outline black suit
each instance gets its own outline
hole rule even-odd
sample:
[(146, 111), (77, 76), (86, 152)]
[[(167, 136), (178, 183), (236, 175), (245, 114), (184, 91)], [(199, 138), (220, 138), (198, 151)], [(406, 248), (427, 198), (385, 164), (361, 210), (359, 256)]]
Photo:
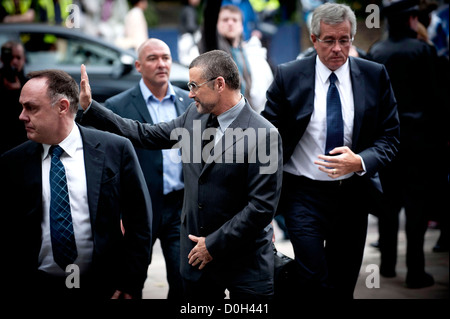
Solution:
[[(354, 123), (352, 141), (352, 151), (361, 156), (365, 164), (366, 174), (362, 176), (354, 175), (343, 182), (335, 181), (316, 181), (285, 173), (279, 211), (285, 214), (286, 219), (297, 260), (301, 269), (302, 281), (303, 286), (311, 291), (304, 291), (306, 296), (314, 296), (315, 291), (320, 295), (326, 291), (332, 293), (330, 288), (338, 288), (340, 297), (352, 295), (361, 264), (367, 225), (367, 216), (370, 206), (367, 200), (368, 194), (374, 194), (381, 189), (377, 171), (391, 161), (397, 152), (399, 132), (399, 124), (395, 100), (386, 71), (382, 65), (356, 58), (350, 57), (349, 66), (354, 99)], [(262, 114), (278, 128), (283, 141), (284, 163), (288, 162), (307, 127), (314, 109), (316, 54), (314, 56), (280, 65), (277, 70), (276, 77), (268, 91), (266, 107)], [(326, 249), (322, 246), (326, 239)]]
[[(83, 143), (89, 211), (94, 246), (92, 264), (89, 270), (89, 276), (96, 292), (106, 297), (111, 297), (116, 288), (139, 297), (146, 279), (150, 253), (151, 227), (148, 219), (151, 214), (151, 202), (137, 158), (131, 144), (128, 140), (105, 132), (79, 127)], [(3, 216), (4, 228), (2, 232), (2, 253), (8, 259), (8, 263), (2, 263), (3, 275), (6, 279), (2, 287), (7, 291), (14, 291), (21, 296), (36, 293), (41, 297), (46, 297), (42, 293), (46, 286), (36, 286), (40, 279), (38, 268), (38, 257), (41, 245), (41, 223), (43, 218), (42, 201), (42, 145), (32, 141), (28, 141), (1, 156), (1, 182), (2, 187), (1, 202), (5, 208)], [(122, 235), (120, 224), (122, 218), (126, 235)], [(81, 277), (80, 290), (84, 288), (84, 281)]]
[[(181, 190), (164, 195), (163, 188), (164, 184), (163, 177), (163, 158), (161, 150), (150, 150), (136, 147), (135, 149), (152, 199), (153, 216), (152, 239), (153, 245), (156, 239), (160, 239), (162, 249), (165, 257), (169, 290), (168, 298), (171, 299), (181, 297), (182, 291), (181, 277), (179, 272), (180, 260), (180, 242), (179, 238), (180, 224), (180, 219), (183, 197), (183, 190)], [(120, 116), (138, 121), (142, 123), (146, 123), (155, 124), (151, 116), (146, 103), (144, 99), (139, 85), (136, 86), (105, 101), (105, 106)], [(192, 101), (189, 97), (189, 92), (173, 86), (175, 93), (174, 105), (178, 116), (184, 113), (187, 108)], [(182, 174), (178, 177), (182, 180)]]
[(412, 286), (423, 285), (425, 272), (424, 236), (430, 219), (434, 218), (433, 214), (441, 211), (448, 216), (448, 205), (444, 202), (448, 195), (448, 172), (445, 168), (429, 169), (435, 164), (435, 158), (440, 158), (445, 165), (450, 161), (445, 155), (447, 144), (445, 131), (448, 127), (448, 102), (439, 99), (440, 95), (447, 90), (439, 87), (438, 81), (440, 70), (437, 70), (437, 56), (434, 48), (423, 41), (417, 39), (417, 33), (410, 29), (390, 30), (389, 38), (374, 44), (369, 53), (373, 60), (384, 65), (389, 73), (398, 103), (399, 114), (401, 125), (401, 138), (402, 144), (400, 153), (396, 160), (380, 172), (384, 190), (385, 207), (379, 214), (379, 221), (381, 260), (380, 270), (383, 275), (394, 276), (397, 258), (397, 242), (399, 223), (398, 216), (402, 207), (405, 207), (407, 244), (406, 261), (408, 270), (407, 283)]

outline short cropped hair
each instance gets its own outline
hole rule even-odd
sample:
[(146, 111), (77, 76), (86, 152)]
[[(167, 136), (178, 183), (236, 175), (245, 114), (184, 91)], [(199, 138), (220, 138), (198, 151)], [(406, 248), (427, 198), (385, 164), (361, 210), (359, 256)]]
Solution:
[(224, 51), (220, 50), (213, 50), (202, 54), (194, 59), (189, 66), (189, 69), (196, 67), (200, 68), (202, 71), (202, 75), (204, 79), (211, 79), (216, 78), (220, 76), (224, 78), (227, 85), (230, 89), (234, 90), (238, 90), (240, 87), (240, 78), (238, 68), (231, 55)]
[(229, 11), (233, 13), (238, 13), (240, 16), (242, 22), (243, 20), (243, 14), (241, 10), (238, 6), (230, 4), (229, 5), (225, 5), (221, 7), (219, 13), (223, 11)]
[(49, 97), (52, 104), (56, 103), (59, 99), (64, 97), (68, 99), (70, 103), (70, 109), (73, 114), (76, 114), (78, 110), (79, 96), (79, 90), (77, 82), (67, 73), (65, 71), (53, 69), (48, 69), (46, 70), (34, 71), (27, 74), (28, 79), (39, 78), (43, 78), (47, 79), (47, 84), (48, 86), (47, 93)]
[(348, 5), (335, 3), (326, 3), (321, 5), (314, 10), (312, 17), (310, 29), (311, 29), (311, 34), (313, 34), (317, 37), (320, 37), (321, 30), (320, 25), (321, 22), (332, 25), (339, 24), (346, 21), (349, 21), (351, 25), (351, 37), (353, 38), (355, 35), (357, 26), (356, 17), (352, 9)]

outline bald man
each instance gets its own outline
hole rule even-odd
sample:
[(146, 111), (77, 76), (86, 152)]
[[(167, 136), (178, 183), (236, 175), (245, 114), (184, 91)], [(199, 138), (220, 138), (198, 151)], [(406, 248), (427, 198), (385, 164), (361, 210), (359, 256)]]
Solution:
[[(143, 43), (138, 49), (138, 58), (135, 62), (135, 67), (143, 76), (136, 86), (109, 99), (105, 102), (105, 106), (120, 116), (136, 120), (143, 123), (155, 124), (169, 121), (183, 114), (192, 101), (189, 97), (189, 92), (172, 85), (169, 81), (172, 62), (170, 49), (166, 43), (158, 39), (150, 38)], [(182, 206), (184, 187), (181, 163), (175, 163), (171, 161), (172, 156), (178, 156), (178, 150), (151, 150), (135, 148), (143, 171), (152, 200), (153, 212), (153, 244), (159, 238), (165, 259), (169, 287), (168, 300), (179, 300), (182, 296), (182, 283), (180, 275), (180, 217)]]

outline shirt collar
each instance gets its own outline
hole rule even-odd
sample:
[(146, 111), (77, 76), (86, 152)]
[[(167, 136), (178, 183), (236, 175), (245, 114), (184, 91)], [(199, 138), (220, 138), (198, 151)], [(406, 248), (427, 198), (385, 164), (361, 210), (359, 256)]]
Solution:
[[(75, 123), (73, 127), (69, 134), (63, 141), (58, 144), (64, 151), (68, 156), (73, 157), (75, 156), (75, 153), (77, 149), (82, 143), (81, 135), (78, 127)], [(49, 154), (49, 150), (52, 145), (46, 144), (42, 144), (44, 150), (43, 151), (43, 155), (42, 159), (44, 160)]]
[[(154, 98), (155, 99), (153, 94), (145, 84), (142, 78), (141, 78), (139, 82), (140, 90), (141, 88), (142, 95), (145, 101), (148, 102), (150, 97)], [(175, 92), (170, 82), (168, 82), (168, 87), (166, 95), (164, 98), (165, 99), (169, 98), (170, 99), (173, 101), (175, 100)]]
[(343, 83), (342, 82), (346, 73), (347, 75), (349, 71), (349, 59), (348, 57), (346, 61), (341, 67), (334, 71), (331, 71), (330, 69), (323, 64), (318, 55), (316, 57), (316, 71), (319, 77), (320, 81), (324, 84), (327, 82), (330, 75), (333, 72), (336, 74), (339, 83)]
[(220, 127), (221, 131), (224, 132), (229, 126), (237, 117), (243, 108), (245, 104), (245, 99), (241, 94), (241, 98), (237, 104), (225, 112), (221, 114), (217, 117)]

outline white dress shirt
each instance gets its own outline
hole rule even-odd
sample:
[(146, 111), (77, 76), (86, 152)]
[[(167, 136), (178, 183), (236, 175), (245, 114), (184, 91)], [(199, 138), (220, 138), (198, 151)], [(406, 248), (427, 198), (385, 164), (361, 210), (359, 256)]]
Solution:
[[(75, 123), (72, 132), (59, 145), (64, 151), (60, 158), (65, 168), (75, 240), (77, 248), (78, 256), (74, 263), (79, 267), (81, 275), (87, 270), (92, 261), (93, 245), (93, 240), (88, 202), (86, 175), (85, 168), (83, 146), (81, 135), (78, 127)], [(55, 262), (53, 258), (50, 230), (50, 185), (49, 178), (51, 162), (51, 157), (49, 151), (51, 145), (43, 144), (44, 150), (42, 156), (42, 187), (43, 219), (41, 224), (42, 232), (42, 243), (39, 255), (39, 269), (53, 275), (60, 276), (68, 275)]]
[[(345, 175), (335, 179), (328, 176), (327, 173), (320, 171), (314, 161), (319, 160), (318, 155), (325, 155), (327, 118), (327, 109), (326, 100), (329, 83), (329, 77), (332, 72), (323, 64), (317, 55), (315, 70), (315, 86), (314, 109), (312, 113), (310, 121), (302, 137), (296, 147), (290, 159), (284, 167), (284, 171), (295, 175), (302, 176), (315, 180), (327, 181), (343, 179), (350, 177), (353, 173)], [(337, 77), (336, 85), (339, 92), (342, 110), (344, 129), (344, 146), (352, 147), (352, 141), (354, 118), (354, 106), (353, 93), (350, 75), (349, 61), (348, 60), (338, 69), (334, 71)]]

